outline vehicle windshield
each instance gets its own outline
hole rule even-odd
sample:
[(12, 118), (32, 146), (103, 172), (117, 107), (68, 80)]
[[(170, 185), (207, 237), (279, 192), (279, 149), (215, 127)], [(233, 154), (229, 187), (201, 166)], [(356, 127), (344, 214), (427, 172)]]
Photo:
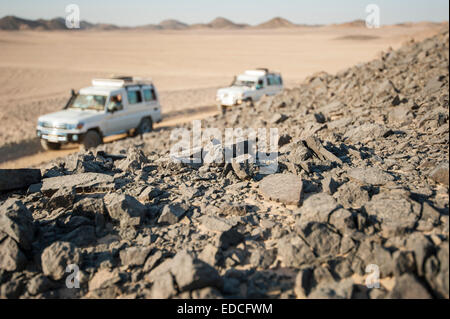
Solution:
[(70, 103), (69, 108), (87, 110), (92, 110), (103, 111), (105, 107), (106, 100), (106, 96), (96, 95), (79, 95)]
[(233, 82), (232, 86), (250, 87), (254, 87), (256, 84), (256, 82), (254, 81), (248, 81), (237, 79)]

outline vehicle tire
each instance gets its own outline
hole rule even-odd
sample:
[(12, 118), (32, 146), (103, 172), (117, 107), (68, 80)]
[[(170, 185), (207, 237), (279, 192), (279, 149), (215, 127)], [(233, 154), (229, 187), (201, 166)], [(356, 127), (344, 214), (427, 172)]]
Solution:
[(40, 140), (42, 148), (47, 151), (50, 150), (59, 150), (61, 148), (61, 144), (59, 143), (50, 142), (46, 140), (42, 139)]
[(247, 98), (245, 101), (245, 105), (248, 107), (253, 107), (254, 105), (252, 98)]
[(96, 147), (102, 143), (102, 139), (100, 135), (97, 131), (93, 130), (90, 130), (84, 135), (81, 146), (80, 148), (83, 150), (88, 150)]
[(136, 129), (135, 131), (135, 135), (143, 135), (141, 134), (149, 133), (153, 131), (153, 122), (151, 118), (147, 117), (142, 119), (139, 125)]

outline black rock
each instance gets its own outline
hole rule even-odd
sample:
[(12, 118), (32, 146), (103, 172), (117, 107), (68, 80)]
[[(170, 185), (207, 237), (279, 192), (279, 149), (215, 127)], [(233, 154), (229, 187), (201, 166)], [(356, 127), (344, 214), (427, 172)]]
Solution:
[(9, 191), (19, 189), (24, 189), (29, 187), (30, 185), (39, 183), (41, 180), (41, 171), (38, 169), (0, 169), (0, 191)]
[(171, 263), (171, 273), (174, 277), (179, 288), (182, 291), (194, 290), (206, 287), (213, 287), (221, 289), (223, 283), (222, 279), (216, 270), (205, 262), (195, 258), (190, 254), (185, 251), (180, 251), (173, 259)]
[(6, 237), (3, 241), (0, 242), (0, 269), (8, 271), (18, 271), (22, 270), (25, 266), (27, 262), (27, 260), (25, 256), (18, 246), (15, 240), (10, 237)]
[(228, 230), (221, 232), (217, 235), (216, 236), (215, 242), (215, 246), (225, 250), (229, 248), (237, 245), (244, 240), (244, 235), (235, 228), (237, 227), (233, 227)]
[(96, 242), (96, 240), (95, 227), (90, 225), (84, 225), (77, 228), (65, 235), (60, 238), (60, 240), (65, 242), (69, 242), (78, 247), (84, 247), (92, 244)]
[(120, 251), (120, 257), (122, 264), (122, 265), (130, 267), (131, 266), (143, 266), (152, 248), (148, 247), (130, 247)]
[(160, 216), (158, 220), (158, 223), (163, 224), (169, 224), (169, 225), (178, 223), (179, 221), (186, 212), (184, 208), (179, 205), (165, 205)]
[(38, 275), (34, 277), (28, 282), (27, 286), (27, 290), (30, 295), (34, 296), (48, 291), (57, 287), (58, 286), (47, 277), (41, 274), (38, 274)]
[(279, 257), (287, 267), (291, 267), (300, 268), (302, 265), (307, 264), (316, 259), (316, 257), (310, 247), (298, 236), (292, 235), (288, 235), (281, 238), (278, 242), (277, 249)]
[(388, 298), (393, 299), (431, 299), (432, 297), (428, 291), (420, 281), (412, 274), (407, 273), (397, 278), (396, 277), (396, 282), (394, 287), (390, 293), (388, 294)]
[(135, 226), (140, 224), (145, 216), (147, 209), (146, 207), (133, 197), (129, 195), (108, 194), (104, 198), (105, 206), (108, 212), (110, 217), (114, 220), (119, 222), (123, 226)]
[(64, 242), (58, 241), (45, 248), (41, 256), (41, 262), (42, 268), (44, 275), (48, 276), (55, 280), (59, 280), (63, 278), (68, 274), (66, 271), (67, 266), (74, 264), (80, 266), (81, 260), (81, 256), (79, 252), (76, 247), (72, 244), (68, 242)]
[(448, 186), (449, 184), (449, 163), (450, 162), (446, 161), (440, 164), (435, 168), (431, 171), (430, 176), (433, 180), (437, 182)]
[(312, 289), (316, 284), (314, 277), (313, 269), (311, 268), (302, 268), (298, 273), (296, 277), (294, 290), (298, 299), (305, 299), (310, 293)]
[(22, 248), (26, 250), (30, 249), (34, 236), (35, 231), (32, 214), (21, 201), (12, 198), (6, 200), (0, 207), (0, 234), (3, 233), (15, 240), (19, 245)]
[(252, 253), (250, 257), (250, 262), (254, 267), (259, 268), (266, 269), (270, 267), (276, 259), (277, 253), (276, 249), (271, 249), (267, 250), (262, 248), (260, 249), (255, 249)]

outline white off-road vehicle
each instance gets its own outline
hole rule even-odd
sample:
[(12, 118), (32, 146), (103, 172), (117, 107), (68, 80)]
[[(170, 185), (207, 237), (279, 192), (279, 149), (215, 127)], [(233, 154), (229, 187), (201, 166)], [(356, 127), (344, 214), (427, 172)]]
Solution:
[(45, 150), (59, 149), (63, 143), (80, 143), (84, 149), (95, 147), (102, 143), (104, 137), (124, 133), (132, 135), (142, 134), (152, 131), (154, 122), (158, 122), (162, 120), (160, 104), (157, 91), (151, 80), (128, 77), (121, 77), (110, 79), (93, 79), (91, 87), (83, 88), (78, 92), (72, 91), (72, 95), (63, 110), (38, 117), (37, 135), (41, 140), (41, 144)]
[(223, 111), (227, 107), (238, 105), (245, 103), (251, 105), (265, 95), (274, 95), (283, 90), (283, 81), (281, 76), (279, 73), (271, 72), (267, 69), (260, 68), (262, 69), (248, 70), (245, 73), (237, 76), (234, 80), (230, 87), (218, 89), (216, 99), (218, 103), (219, 110)]

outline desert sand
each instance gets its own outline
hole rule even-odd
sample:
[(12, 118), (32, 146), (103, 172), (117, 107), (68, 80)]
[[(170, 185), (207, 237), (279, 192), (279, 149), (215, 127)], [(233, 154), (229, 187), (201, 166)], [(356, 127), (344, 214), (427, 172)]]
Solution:
[(36, 121), (38, 116), (61, 108), (69, 95), (69, 89), (89, 86), (92, 78), (116, 75), (130, 75), (151, 77), (159, 90), (164, 114), (182, 110), (214, 105), (216, 88), (229, 84), (235, 74), (254, 67), (266, 67), (282, 72), (287, 88), (299, 83), (307, 76), (320, 71), (335, 73), (349, 66), (374, 59), (383, 51), (397, 48), (410, 39), (421, 40), (434, 34), (443, 28), (442, 24), (420, 23), (370, 29), (359, 27), (328, 26), (265, 30), (250, 29), (240, 30), (132, 31), (38, 31), (0, 32), (0, 154), (0, 164), (10, 158), (11, 147), (6, 145), (28, 142), (34, 139)]

